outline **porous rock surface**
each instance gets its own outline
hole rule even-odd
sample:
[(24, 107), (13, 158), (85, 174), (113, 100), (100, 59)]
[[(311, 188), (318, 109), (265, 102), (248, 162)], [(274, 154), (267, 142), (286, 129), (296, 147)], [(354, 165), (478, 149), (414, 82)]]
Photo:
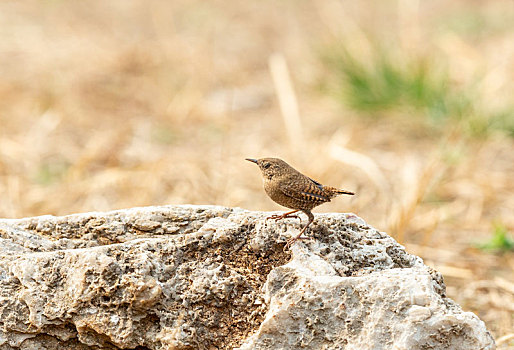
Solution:
[(409, 254), (389, 236), (369, 226), (360, 218), (346, 214), (318, 214), (310, 232), (314, 239), (298, 241), (289, 252), (283, 252), (284, 243), (302, 227), (296, 218), (281, 221), (265, 220), (270, 213), (212, 206), (166, 206), (128, 209), (104, 213), (87, 213), (60, 217), (46, 216), (15, 220), (0, 220), (0, 350), (21, 349), (284, 349), (495, 349), (494, 341), (481, 320), (470, 312), (465, 312), (445, 295), (445, 287), (441, 274), (425, 265), (420, 258)]

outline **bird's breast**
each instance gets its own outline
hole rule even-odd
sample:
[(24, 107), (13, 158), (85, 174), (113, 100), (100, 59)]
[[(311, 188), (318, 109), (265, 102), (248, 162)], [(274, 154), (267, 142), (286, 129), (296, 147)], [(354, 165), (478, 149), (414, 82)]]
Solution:
[(267, 195), (277, 203), (285, 207), (293, 209), (303, 209), (303, 206), (301, 202), (294, 198), (285, 194), (280, 188), (289, 184), (283, 182), (288, 180), (270, 179), (272, 180), (264, 180), (264, 189)]
[(276, 179), (264, 179), (264, 187), (265, 191), (270, 198), (277, 203), (283, 206), (290, 208), (294, 208), (294, 206), (291, 202), (291, 198), (285, 195), (280, 189), (280, 181), (276, 181)]
[(264, 182), (264, 187), (265, 191), (269, 197), (276, 201), (275, 197), (276, 198), (280, 196), (280, 190), (277, 182), (270, 179), (265, 179)]

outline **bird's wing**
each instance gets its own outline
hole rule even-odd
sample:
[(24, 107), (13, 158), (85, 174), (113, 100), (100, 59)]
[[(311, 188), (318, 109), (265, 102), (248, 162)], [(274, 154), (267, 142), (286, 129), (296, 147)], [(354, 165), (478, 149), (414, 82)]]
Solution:
[(319, 189), (323, 189), (323, 185), (320, 183), (311, 178), (307, 178), (314, 183)]
[(322, 189), (322, 185), (309, 178), (310, 181), (304, 181), (281, 183), (279, 186), (280, 191), (285, 194), (285, 195), (300, 201), (314, 202), (318, 202), (319, 204), (330, 201), (330, 199)]

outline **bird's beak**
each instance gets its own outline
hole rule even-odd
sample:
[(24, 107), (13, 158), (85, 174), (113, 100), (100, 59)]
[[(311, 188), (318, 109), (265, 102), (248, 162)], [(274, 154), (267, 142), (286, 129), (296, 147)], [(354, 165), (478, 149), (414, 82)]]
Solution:
[(256, 159), (254, 159), (246, 158), (245, 160), (252, 162), (257, 164), (258, 163)]

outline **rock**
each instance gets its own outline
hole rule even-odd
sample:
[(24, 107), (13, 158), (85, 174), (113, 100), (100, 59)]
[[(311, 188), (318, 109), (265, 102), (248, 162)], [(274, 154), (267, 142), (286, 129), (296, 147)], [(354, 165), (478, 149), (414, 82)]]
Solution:
[(301, 226), (297, 219), (276, 222), (264, 219), (269, 213), (211, 206), (166, 206), (128, 209), (105, 213), (88, 213), (60, 217), (46, 216), (16, 220), (0, 220), (0, 350), (17, 349), (300, 349), (495, 349), (494, 341), (481, 320), (471, 312), (465, 312), (445, 295), (445, 287), (441, 274), (425, 265), (420, 258), (409, 254), (389, 236), (367, 225), (362, 219), (346, 214), (318, 214), (310, 232), (315, 239), (297, 242), (289, 253), (283, 250), (286, 239), (297, 233)]

